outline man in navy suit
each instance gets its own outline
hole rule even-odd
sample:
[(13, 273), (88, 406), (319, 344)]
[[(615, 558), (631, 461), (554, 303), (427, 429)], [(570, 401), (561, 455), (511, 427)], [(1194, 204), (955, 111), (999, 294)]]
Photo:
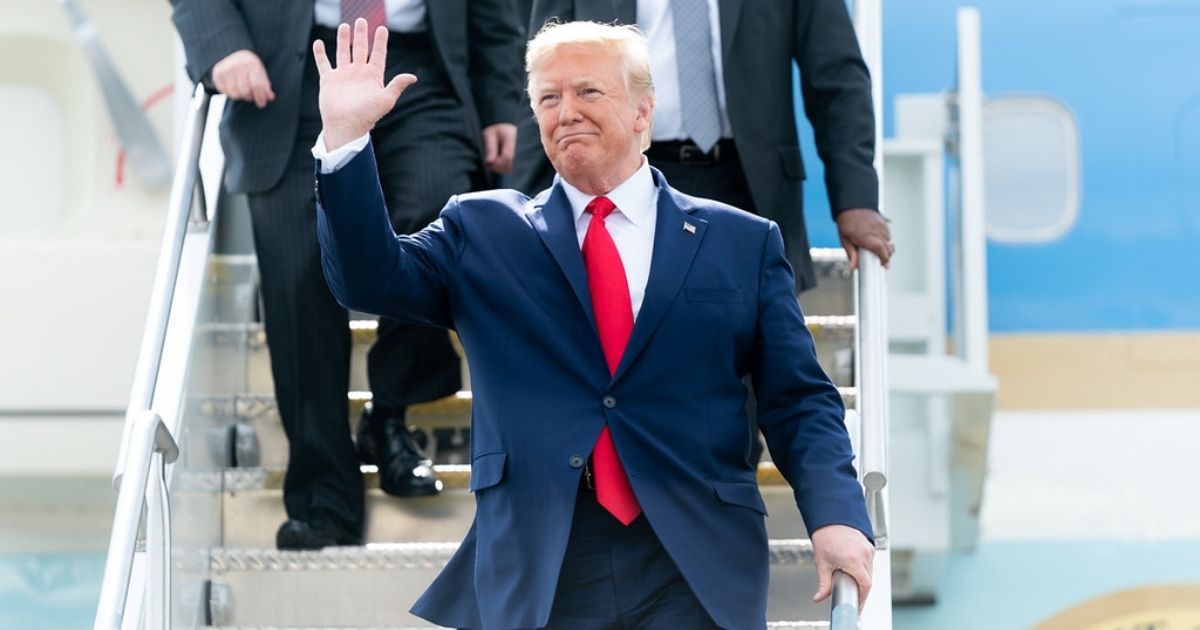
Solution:
[(476, 521), (456, 554), (412, 611), (440, 625), (464, 628), (764, 628), (769, 562), (763, 503), (751, 464), (743, 379), (752, 374), (761, 425), (776, 464), (791, 484), (813, 543), (820, 584), (816, 599), (829, 595), (832, 572), (840, 569), (858, 581), (864, 599), (869, 589), (874, 548), (837, 390), (820, 368), (794, 293), (794, 281), (776, 224), (722, 204), (681, 194), (644, 160), (655, 100), (644, 39), (633, 28), (578, 22), (548, 27), (529, 44), (529, 92), (544, 148), (559, 175), (552, 187), (532, 199), (512, 190), (452, 196), (436, 222), (412, 236), (396, 236), (390, 225), (369, 145), (369, 130), (416, 78), (405, 74), (383, 85), (386, 30), (376, 30), (372, 56), (365, 22), (339, 29), (336, 70), (319, 41), (313, 48), (321, 75), (322, 134), (313, 151), (318, 160), (318, 226), (326, 277), (335, 296), (348, 307), (458, 331), (470, 363), (474, 396), (471, 488), (477, 499)]

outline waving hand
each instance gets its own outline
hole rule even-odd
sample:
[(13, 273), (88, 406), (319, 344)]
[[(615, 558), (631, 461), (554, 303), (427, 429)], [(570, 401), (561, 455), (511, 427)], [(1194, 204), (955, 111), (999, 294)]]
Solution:
[(385, 85), (383, 81), (386, 67), (388, 30), (382, 25), (375, 30), (373, 45), (368, 46), (367, 20), (360, 18), (355, 21), (352, 35), (350, 26), (346, 24), (339, 25), (337, 33), (336, 68), (331, 65), (323, 42), (319, 39), (313, 43), (313, 52), (320, 77), (319, 103), (326, 149), (331, 151), (369, 132), (378, 120), (389, 112), (405, 89), (418, 79), (412, 74), (399, 74)]

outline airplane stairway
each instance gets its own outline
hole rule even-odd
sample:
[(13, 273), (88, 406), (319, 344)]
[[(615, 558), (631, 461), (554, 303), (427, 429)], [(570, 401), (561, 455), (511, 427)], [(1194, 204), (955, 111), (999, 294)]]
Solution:
[[(288, 450), (275, 405), (265, 335), (256, 317), (254, 256), (218, 254), (219, 246), (209, 242), (203, 255), (189, 250), (188, 240), (205, 229), (213, 233), (229, 200), (218, 195), (222, 158), (190, 147), (199, 162), (200, 204), (214, 210), (206, 228), (194, 220), (185, 234), (178, 277), (199, 274), (192, 297), (178, 287), (163, 307), (171, 313), (149, 415), (131, 406), (132, 433), (117, 469), (122, 487), (96, 628), (114, 628), (169, 627), (290, 628), (429, 628), (429, 624), (406, 611), (444, 564), (471, 523), (475, 503), (467, 488), (470, 471), (459, 449), (438, 454), (434, 464), (446, 487), (439, 497), (395, 498), (381, 492), (374, 467), (362, 467), (367, 493), (366, 546), (286, 553), (273, 549), (274, 534), (284, 519), (282, 484)], [(757, 471), (769, 515), (771, 574), (768, 613), (771, 628), (858, 628), (852, 593), (841, 580), (833, 616), (830, 601), (812, 605), (816, 584), (811, 547), (790, 489), (768, 460)], [(843, 394), (856, 453), (862, 453), (865, 421), (859, 421), (856, 374), (867, 367), (856, 358), (858, 279), (840, 250), (813, 250), (820, 286), (801, 299), (823, 366)], [(891, 628), (885, 496), (876, 486), (866, 501), (880, 532), (872, 596), (860, 627), (878, 630)], [(471, 392), (466, 388), (455, 396), (410, 408), (409, 423), (426, 431), (457, 431), (461, 440), (470, 424)], [(354, 345), (351, 391), (347, 393), (348, 431), (352, 431), (368, 395), (363, 357), (374, 337), (374, 322), (356, 315), (350, 322)], [(191, 137), (209, 152), (216, 143), (214, 117), (198, 103), (209, 98), (198, 90), (193, 100)], [(173, 393), (164, 384), (163, 371), (180, 373)], [(156, 427), (155, 441), (137, 441), (138, 432)], [(184, 193), (179, 194), (181, 218), (189, 215)], [(122, 569), (123, 549), (129, 552), (133, 569)], [(129, 473), (149, 469), (148, 482)], [(179, 458), (168, 464), (176, 444)]]

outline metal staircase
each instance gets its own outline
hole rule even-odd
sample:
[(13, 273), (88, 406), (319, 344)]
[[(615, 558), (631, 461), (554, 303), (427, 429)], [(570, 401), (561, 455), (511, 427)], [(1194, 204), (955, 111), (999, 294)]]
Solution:
[[(430, 627), (406, 611), (450, 556), (472, 521), (475, 503), (467, 488), (470, 466), (439, 464), (446, 491), (437, 497), (397, 499), (381, 493), (373, 467), (362, 467), (368, 494), (366, 546), (284, 553), (273, 549), (274, 532), (283, 521), (282, 482), (288, 451), (273, 399), (270, 367), (261, 326), (253, 320), (256, 271), (253, 256), (218, 256), (214, 237), (222, 203), (217, 197), (223, 165), (206, 93), (195, 91), (173, 198), (159, 276), (165, 288), (156, 287), (116, 476), (121, 494), (95, 628), (180, 627)], [(868, 507), (878, 538), (873, 592), (860, 626), (872, 630), (890, 629), (890, 558), (887, 550), (885, 341), (881, 267), (870, 255), (863, 273), (852, 273), (841, 250), (814, 250), (820, 288), (804, 295), (803, 304), (822, 365), (842, 391)], [(769, 461), (759, 468), (759, 485), (769, 512), (771, 574), (768, 613), (772, 628), (859, 628), (853, 582), (841, 575), (831, 603), (811, 604), (816, 585), (811, 548), (790, 489)], [(423, 428), (468, 428), (470, 421), (470, 390), (410, 409), (409, 422)], [(352, 321), (355, 362), (347, 404), (350, 431), (368, 398), (362, 355), (375, 337), (372, 321)], [(211, 217), (193, 209), (212, 208)]]

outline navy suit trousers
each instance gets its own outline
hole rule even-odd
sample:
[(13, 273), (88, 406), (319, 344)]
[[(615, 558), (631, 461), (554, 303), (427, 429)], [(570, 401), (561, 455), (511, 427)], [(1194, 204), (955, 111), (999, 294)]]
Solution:
[(595, 491), (581, 484), (575, 507), (571, 532), (558, 583), (548, 625), (541, 630), (697, 630), (719, 629), (704, 609), (663, 547), (643, 514), (628, 526), (623, 525), (597, 503)]
[(717, 628), (689, 587), (643, 515), (625, 527), (597, 503), (594, 491), (581, 484), (570, 535), (547, 630), (664, 630)]

